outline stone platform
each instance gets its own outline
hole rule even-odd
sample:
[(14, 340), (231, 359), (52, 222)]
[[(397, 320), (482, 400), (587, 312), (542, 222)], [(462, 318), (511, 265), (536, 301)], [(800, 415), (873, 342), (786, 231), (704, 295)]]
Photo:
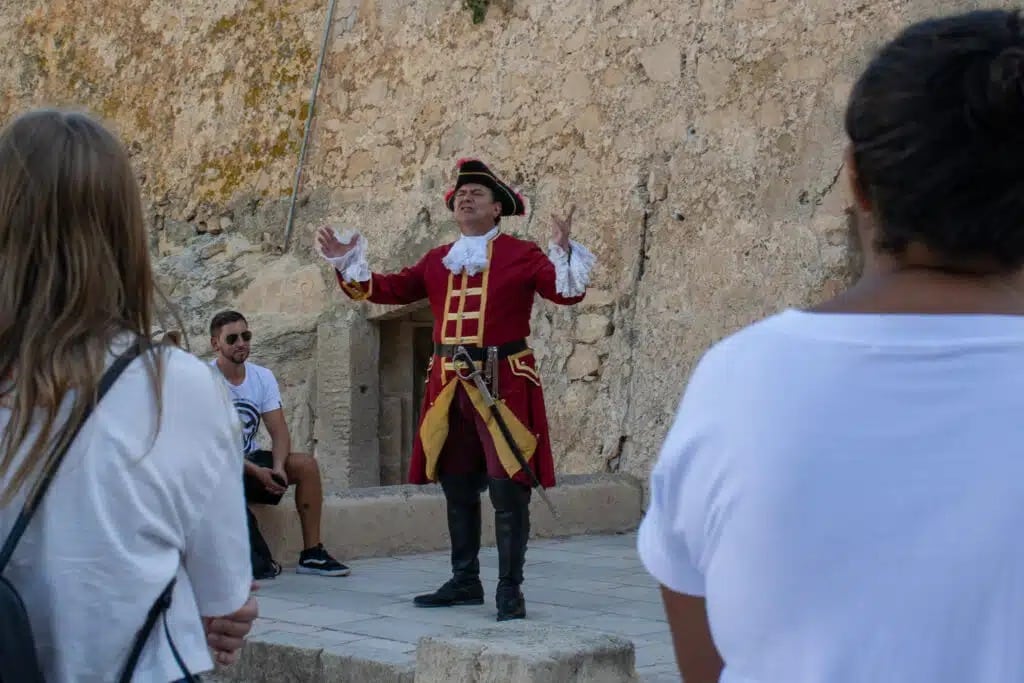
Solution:
[(350, 561), (351, 577), (331, 578), (297, 575), (289, 568), (275, 580), (263, 582), (258, 593), (261, 614), (240, 665), (220, 672), (219, 679), (258, 683), (319, 683), (323, 681), (359, 681), (363, 683), (413, 683), (419, 639), (450, 637), (462, 632), (508, 627), (514, 629), (536, 624), (539, 628), (577, 632), (581, 629), (622, 637), (634, 643), (636, 671), (644, 683), (680, 682), (657, 586), (643, 569), (635, 551), (635, 533), (531, 541), (527, 554), (526, 581), (527, 621), (496, 624), (493, 600), (498, 555), (493, 547), (481, 550), (482, 579), (487, 593), (486, 605), (436, 609), (414, 608), (412, 596), (437, 587), (451, 575), (446, 552)]
[[(351, 489), (325, 497), (322, 515), (323, 544), (349, 558), (390, 557), (437, 551), (449, 548), (445, 499), (437, 484), (425, 486), (392, 486)], [(585, 534), (612, 534), (635, 530), (643, 517), (641, 482), (626, 474), (560, 475), (556, 486), (547, 491), (558, 512), (556, 518), (535, 494), (531, 502), (531, 537), (536, 538), (557, 538)], [(295, 562), (302, 547), (301, 532), (292, 497), (293, 488), (278, 506), (252, 505), (263, 534), (277, 559), (286, 564)], [(481, 495), (482, 513), (482, 543), (494, 544), (493, 512), (487, 493)]]

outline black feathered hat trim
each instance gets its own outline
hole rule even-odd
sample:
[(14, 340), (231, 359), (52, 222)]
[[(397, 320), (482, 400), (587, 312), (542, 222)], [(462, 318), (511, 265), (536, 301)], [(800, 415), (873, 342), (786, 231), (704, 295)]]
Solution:
[(499, 179), (484, 163), (476, 159), (461, 159), (457, 162), (458, 174), (455, 186), (446, 193), (445, 200), (446, 206), (454, 212), (454, 201), (456, 191), (463, 185), (473, 183), (485, 186), (492, 190), (495, 200), (502, 205), (502, 216), (524, 215), (526, 211), (526, 202), (521, 195)]

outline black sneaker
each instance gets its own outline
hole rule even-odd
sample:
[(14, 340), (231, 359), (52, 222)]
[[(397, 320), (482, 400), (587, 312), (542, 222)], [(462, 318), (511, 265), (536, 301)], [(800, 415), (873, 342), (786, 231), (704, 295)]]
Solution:
[(311, 574), (335, 577), (342, 577), (350, 574), (350, 569), (330, 556), (321, 543), (316, 546), (302, 551), (299, 560), (296, 572), (300, 574)]

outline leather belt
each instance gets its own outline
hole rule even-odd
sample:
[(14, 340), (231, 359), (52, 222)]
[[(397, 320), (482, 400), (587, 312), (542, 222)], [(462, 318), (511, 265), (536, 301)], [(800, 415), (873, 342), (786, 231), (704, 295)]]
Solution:
[[(472, 345), (462, 345), (474, 361), (483, 362), (487, 360), (488, 348), (496, 348), (498, 358), (503, 359), (520, 352), (528, 350), (529, 346), (524, 338), (516, 341), (506, 343), (495, 347), (483, 347)], [(434, 354), (439, 357), (448, 358), (452, 357), (460, 345), (442, 344), (434, 343)]]

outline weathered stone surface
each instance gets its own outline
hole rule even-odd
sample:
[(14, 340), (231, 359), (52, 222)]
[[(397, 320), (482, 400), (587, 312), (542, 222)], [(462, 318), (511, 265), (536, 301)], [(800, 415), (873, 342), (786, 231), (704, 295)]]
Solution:
[(320, 660), (321, 651), (317, 649), (292, 647), (249, 639), (242, 650), (240, 659), (234, 666), (219, 668), (218, 675), (225, 680), (239, 681), (258, 680), (272, 680), (284, 683), (306, 683), (310, 681), (322, 681), (322, 664)]
[(514, 622), (502, 626), (449, 636), (432, 636), (421, 639), (417, 650), (415, 683), (534, 683), (629, 683), (638, 681), (633, 643), (621, 637), (599, 633), (583, 628)]
[(204, 675), (204, 681), (208, 678), (216, 682), (261, 683), (414, 683), (414, 670), (412, 665), (397, 657), (392, 661), (385, 661), (378, 653), (374, 658), (361, 655), (358, 648), (347, 643), (333, 643), (307, 633), (272, 632), (261, 636), (248, 638), (239, 661), (230, 667), (218, 667), (214, 676)]
[[(263, 314), (276, 336), (259, 329), (255, 360), (270, 360), (282, 383), (296, 447), (333, 453), (345, 437), (337, 413), (347, 405), (325, 391), (315, 375), (350, 360), (317, 352), (316, 316), (341, 326), (340, 308), (360, 312), (339, 294), (331, 271), (313, 251), (314, 229), (328, 220), (365, 232), (374, 268), (396, 270), (452, 236), (454, 226), (442, 200), (457, 156), (481, 156), (526, 192), (532, 215), (502, 223), (508, 231), (547, 244), (549, 215), (578, 204), (573, 235), (599, 256), (592, 291), (580, 307), (565, 310), (541, 301), (533, 320), (560, 471), (600, 471), (615, 452), (623, 469), (645, 478), (690, 370), (705, 347), (757, 317), (821, 298), (844, 284), (855, 264), (845, 243), (842, 111), (850, 86), (874, 48), (913, 18), (976, 6), (972, 0), (816, 0), (665, 3), (661, 0), (523, 0), (493, 4), (484, 23), (475, 26), (460, 3), (437, 0), (341, 0), (337, 6), (303, 178), (304, 203), (298, 204), (289, 255), (280, 252), (324, 21), (325, 3), (313, 0), (251, 3), (240, 0), (106, 0), (3, 0), (0, 11), (0, 119), (37, 104), (66, 103), (87, 108), (111, 122), (134, 156), (151, 220), (161, 282), (182, 314), (195, 351), (205, 353), (208, 317), (217, 309), (244, 304), (246, 315)], [(576, 317), (591, 311), (610, 315), (615, 332), (569, 363)], [(589, 378), (594, 389), (565, 401), (572, 379)]]
[(597, 351), (589, 346), (581, 345), (577, 345), (571, 356), (569, 358), (566, 365), (566, 373), (569, 380), (576, 380), (592, 378), (596, 377), (601, 368), (601, 362)]
[(681, 54), (679, 42), (672, 40), (645, 49), (640, 58), (644, 70), (650, 80), (662, 82), (671, 82), (680, 78)]
[(606, 337), (611, 331), (611, 321), (607, 316), (600, 314), (583, 314), (578, 317), (576, 321), (576, 329), (575, 336), (576, 340), (585, 343), (592, 344)]
[(317, 328), (316, 384), (319, 413), (315, 429), (317, 448), (316, 452), (327, 487), (330, 491), (380, 485), (380, 452), (378, 446), (378, 412), (355, 409), (360, 404), (377, 405), (379, 388), (376, 374), (378, 346), (375, 327), (351, 310), (338, 319), (325, 319)]
[(611, 291), (597, 288), (591, 288), (587, 292), (583, 302), (579, 303), (582, 310), (596, 309), (613, 306), (615, 302), (614, 296)]

